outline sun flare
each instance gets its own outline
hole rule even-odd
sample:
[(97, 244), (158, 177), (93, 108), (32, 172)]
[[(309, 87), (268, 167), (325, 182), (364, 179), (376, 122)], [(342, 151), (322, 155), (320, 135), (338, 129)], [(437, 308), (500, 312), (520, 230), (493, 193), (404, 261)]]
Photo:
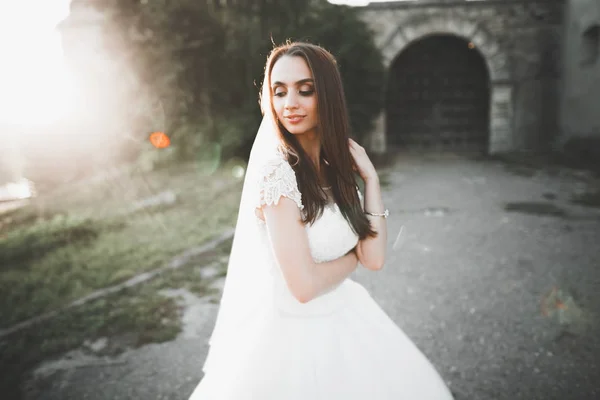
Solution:
[(60, 119), (67, 115), (71, 106), (72, 87), (67, 69), (64, 62), (60, 35), (55, 26), (68, 15), (70, 0), (22, 0), (0, 3), (0, 45), (3, 50), (3, 59), (0, 71), (0, 123), (15, 125), (44, 125)]

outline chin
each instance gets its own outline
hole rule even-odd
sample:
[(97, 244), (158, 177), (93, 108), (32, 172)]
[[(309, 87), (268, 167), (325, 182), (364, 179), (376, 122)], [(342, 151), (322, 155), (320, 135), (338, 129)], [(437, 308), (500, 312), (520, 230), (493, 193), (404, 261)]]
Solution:
[(293, 135), (300, 135), (305, 134), (310, 131), (314, 129), (315, 128), (308, 128), (300, 126), (291, 126), (289, 127), (285, 127), (288, 132)]

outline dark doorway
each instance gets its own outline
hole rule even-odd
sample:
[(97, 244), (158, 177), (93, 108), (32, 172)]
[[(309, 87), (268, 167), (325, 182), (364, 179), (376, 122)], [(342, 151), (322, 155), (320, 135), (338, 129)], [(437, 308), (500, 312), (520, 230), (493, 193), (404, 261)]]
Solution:
[(486, 64), (481, 54), (473, 44), (458, 37), (446, 35), (432, 35), (413, 43), (400, 53), (390, 68), (386, 102), (386, 131), (388, 144), (391, 148), (428, 149), (487, 153), (489, 136), (490, 81)]

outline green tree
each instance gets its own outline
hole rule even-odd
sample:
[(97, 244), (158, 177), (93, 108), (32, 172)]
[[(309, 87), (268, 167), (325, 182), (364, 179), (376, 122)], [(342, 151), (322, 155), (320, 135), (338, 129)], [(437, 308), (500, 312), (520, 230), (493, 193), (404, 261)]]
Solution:
[(382, 88), (384, 80), (384, 71), (381, 54), (373, 42), (372, 35), (365, 23), (359, 19), (356, 9), (345, 6), (333, 5), (324, 0), (313, 0), (301, 2), (290, 0), (272, 1), (271, 0), (236, 2), (228, 7), (223, 7), (217, 12), (227, 31), (226, 45), (220, 59), (215, 59), (214, 82), (218, 82), (218, 93), (212, 93), (218, 112), (223, 115), (231, 113), (237, 116), (246, 131), (240, 133), (246, 144), (251, 143), (254, 131), (247, 126), (257, 125), (260, 117), (256, 104), (259, 84), (262, 80), (265, 60), (274, 43), (279, 44), (289, 40), (301, 40), (321, 45), (333, 53), (338, 60), (344, 84), (354, 136), (360, 140), (371, 130), (374, 118), (382, 107)]
[(214, 114), (210, 95), (212, 82), (211, 71), (211, 64), (215, 51), (222, 45), (225, 33), (223, 24), (211, 12), (206, 2), (190, 0), (169, 1), (165, 0), (154, 0), (142, 2), (117, 2), (120, 12), (116, 17), (118, 24), (125, 33), (127, 52), (140, 78), (150, 90), (152, 99), (151, 104), (144, 102), (145, 122), (151, 130), (164, 130), (170, 134), (179, 156), (192, 156), (194, 149), (201, 145), (203, 141), (211, 136)]
[[(104, 37), (107, 56), (118, 59), (119, 70), (103, 77), (101, 86), (115, 86), (106, 91), (112, 94), (110, 112), (122, 119), (128, 119), (141, 139), (142, 149), (151, 130), (163, 130), (171, 136), (176, 158), (195, 157), (202, 151), (217, 152), (219, 159), (233, 155), (246, 156), (260, 120), (258, 94), (266, 58), (274, 45), (290, 40), (302, 40), (322, 45), (333, 53), (338, 60), (344, 82), (354, 136), (361, 140), (372, 127), (372, 122), (382, 106), (383, 67), (380, 53), (373, 42), (372, 36), (353, 8), (331, 4), (324, 0), (213, 0), (106, 0), (94, 2), (94, 7), (101, 7), (107, 15)], [(89, 0), (73, 0), (73, 4), (91, 4)], [(130, 84), (124, 85), (124, 76), (130, 76)]]

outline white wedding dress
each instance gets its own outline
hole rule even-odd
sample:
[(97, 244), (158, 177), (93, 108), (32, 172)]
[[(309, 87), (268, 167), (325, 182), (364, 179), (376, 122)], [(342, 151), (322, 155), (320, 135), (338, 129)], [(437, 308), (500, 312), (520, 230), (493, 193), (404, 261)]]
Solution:
[[(384, 312), (361, 285), (348, 278), (333, 290), (305, 304), (298, 302), (291, 294), (271, 251), (267, 251), (268, 257), (262, 261), (268, 263), (271, 291), (265, 293), (262, 306), (251, 315), (244, 327), (218, 356), (210, 355), (205, 365), (205, 375), (189, 400), (448, 400), (453, 397), (436, 370), (405, 334)], [(326, 207), (321, 217), (312, 225), (306, 227), (311, 252), (315, 262), (325, 262), (341, 257), (357, 244), (358, 239), (336, 205)], [(267, 163), (263, 170), (264, 178), (260, 187), (260, 204), (276, 204), (282, 195), (293, 200), (302, 208), (301, 198), (291, 166), (281, 157)], [(256, 217), (262, 243), (269, 247), (268, 234), (264, 222)], [(249, 259), (247, 268), (254, 268)]]

